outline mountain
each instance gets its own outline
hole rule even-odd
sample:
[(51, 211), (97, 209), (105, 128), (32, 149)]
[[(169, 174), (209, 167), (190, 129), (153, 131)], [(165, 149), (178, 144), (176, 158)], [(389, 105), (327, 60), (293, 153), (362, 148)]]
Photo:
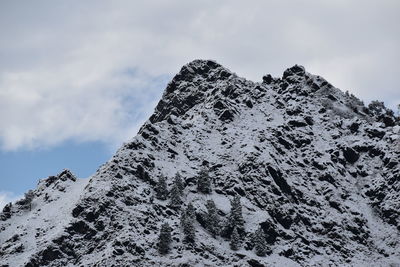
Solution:
[[(307, 73), (303, 67), (296, 65), (286, 70), (281, 79), (266, 75), (261, 82), (253, 82), (240, 77), (217, 63), (209, 60), (196, 60), (184, 66), (168, 85), (153, 114), (133, 139), (123, 145), (110, 160), (88, 179), (78, 179), (68, 170), (40, 181), (37, 188), (15, 204), (6, 206), (0, 216), (0, 266), (339, 266), (397, 266), (400, 262), (400, 121), (379, 101), (366, 106), (354, 96), (337, 89), (321, 77)], [(178, 172), (183, 179), (182, 206), (170, 200), (161, 200), (160, 177), (164, 176), (169, 190), (180, 193), (173, 181)], [(205, 214), (212, 199), (223, 230), (235, 222), (238, 227), (213, 234), (209, 228), (211, 217)], [(191, 204), (193, 205), (183, 218), (192, 218), (190, 231), (195, 235), (194, 242), (187, 242), (181, 222), (181, 212)], [(169, 223), (163, 229), (163, 242), (168, 245), (168, 229), (172, 229), (169, 250), (163, 255), (158, 248), (160, 230), (163, 223)], [(198, 182), (205, 177), (211, 181), (211, 193), (199, 192)], [(257, 256), (259, 247), (267, 252), (265, 256)], [(236, 223), (241, 214), (244, 223)]]

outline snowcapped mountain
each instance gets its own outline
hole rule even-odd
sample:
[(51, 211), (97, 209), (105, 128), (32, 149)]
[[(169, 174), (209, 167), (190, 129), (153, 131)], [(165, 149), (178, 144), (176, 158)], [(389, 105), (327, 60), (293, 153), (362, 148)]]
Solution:
[[(113, 157), (88, 179), (78, 179), (67, 170), (41, 181), (31, 195), (15, 204), (6, 206), (0, 216), (0, 266), (396, 266), (400, 264), (400, 128), (398, 119), (378, 101), (367, 107), (355, 97), (339, 90), (322, 78), (306, 72), (303, 67), (297, 65), (284, 71), (282, 78), (274, 78), (270, 75), (263, 76), (263, 82), (253, 82), (242, 78), (215, 62), (207, 60), (196, 60), (184, 66), (168, 85), (153, 114), (134, 138), (122, 146)], [(221, 226), (230, 223), (231, 201), (236, 195), (240, 197), (245, 230), (238, 235), (239, 245), (237, 250), (231, 250), (229, 235), (213, 234), (207, 229), (206, 204), (211, 199), (215, 203)], [(181, 206), (173, 206), (170, 201), (157, 199), (156, 190), (160, 176), (165, 176), (168, 189), (172, 189), (173, 179), (178, 171), (184, 183)], [(187, 243), (182, 230), (181, 213), (190, 203), (194, 206), (194, 243)], [(160, 254), (158, 247), (161, 225), (167, 222), (172, 230), (168, 253)], [(211, 193), (198, 192), (199, 174), (203, 169), (211, 179)], [(267, 256), (257, 256), (254, 247), (254, 237), (265, 236)]]

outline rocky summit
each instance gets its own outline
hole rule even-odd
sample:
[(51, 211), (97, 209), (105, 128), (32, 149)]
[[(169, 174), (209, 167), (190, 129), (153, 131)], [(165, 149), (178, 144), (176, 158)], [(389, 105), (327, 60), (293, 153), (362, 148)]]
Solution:
[(376, 101), (367, 106), (353, 95), (341, 91), (319, 76), (310, 74), (301, 66), (296, 65), (284, 71), (282, 78), (265, 75), (260, 82), (249, 82), (212, 60), (196, 60), (184, 66), (168, 85), (154, 112), (135, 137), (126, 143), (90, 178), (78, 179), (68, 170), (40, 181), (37, 188), (27, 193), (25, 198), (6, 206), (0, 216), (0, 266), (254, 266), (400, 266), (400, 119), (380, 102)]

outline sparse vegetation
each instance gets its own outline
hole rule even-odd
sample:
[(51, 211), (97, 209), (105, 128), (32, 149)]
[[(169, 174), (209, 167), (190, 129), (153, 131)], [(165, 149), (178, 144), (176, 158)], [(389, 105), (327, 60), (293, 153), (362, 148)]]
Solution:
[(170, 198), (169, 205), (174, 208), (179, 208), (182, 204), (182, 200), (181, 198), (182, 192), (180, 188), (178, 183), (176, 183), (176, 179), (173, 184), (169, 196), (170, 194)]
[(231, 210), (228, 219), (225, 224), (224, 235), (229, 237), (233, 232), (234, 229), (236, 228), (240, 236), (244, 233), (244, 221), (242, 213), (242, 208), (240, 200), (240, 196), (236, 195), (231, 202)]
[(197, 185), (198, 191), (202, 193), (207, 194), (211, 193), (212, 189), (211, 188), (211, 179), (207, 170), (203, 168), (200, 172), (198, 176)]
[(25, 193), (24, 197), (25, 198), (18, 202), (26, 209), (29, 209), (31, 212), (32, 208), (32, 202), (35, 196), (33, 190), (29, 190), (29, 191)]
[(230, 244), (230, 248), (235, 251), (239, 249), (240, 245), (240, 237), (236, 227), (233, 230), (233, 231), (231, 235)]
[(168, 223), (165, 223), (161, 225), (161, 227), (160, 232), (158, 240), (158, 249), (161, 254), (167, 254), (170, 250), (170, 244), (172, 241), (171, 234), (172, 230)]
[(195, 211), (194, 206), (190, 202), (186, 209), (182, 212), (180, 220), (181, 220), (181, 225), (183, 230), (184, 236), (184, 241), (189, 243), (193, 243), (195, 240), (195, 230), (194, 226), (195, 216)]
[(212, 200), (208, 200), (206, 204), (207, 212), (206, 216), (207, 224), (207, 229), (211, 234), (214, 238), (215, 237), (219, 234), (220, 228), (220, 221), (218, 213), (217, 208), (214, 201)]
[(164, 175), (160, 175), (157, 182), (155, 190), (156, 192), (156, 198), (160, 200), (166, 200), (168, 196), (168, 190), (167, 188), (166, 179)]
[(267, 246), (266, 237), (264, 232), (262, 228), (260, 227), (255, 231), (254, 236), (254, 249), (257, 256), (265, 256), (267, 252), (268, 247)]
[(176, 185), (179, 190), (180, 195), (183, 195), (183, 191), (185, 187), (184, 183), (183, 182), (182, 177), (179, 172), (177, 172), (174, 178), (173, 184)]

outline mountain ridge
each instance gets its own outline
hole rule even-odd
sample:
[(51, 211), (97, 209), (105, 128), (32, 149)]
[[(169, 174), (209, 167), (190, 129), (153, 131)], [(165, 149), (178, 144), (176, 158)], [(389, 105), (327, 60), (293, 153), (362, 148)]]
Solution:
[[(399, 165), (400, 129), (394, 115), (378, 103), (366, 108), (360, 100), (337, 89), (321, 77), (307, 73), (303, 67), (296, 65), (286, 70), (281, 79), (265, 75), (260, 83), (245, 80), (212, 60), (195, 60), (184, 66), (168, 85), (152, 116), (140, 129), (137, 136), (125, 144), (88, 180), (74, 179), (71, 173), (67, 171), (41, 182), (32, 201), (32, 211), (28, 211), (17, 203), (1, 214), (3, 220), (0, 224), (0, 256), (8, 266), (88, 266), (150, 266), (155, 264), (165, 266), (187, 265), (236, 266), (361, 265), (368, 266), (372, 261), (379, 266), (399, 263), (400, 200), (398, 195), (400, 183)], [(202, 224), (206, 201), (211, 199), (215, 201), (222, 220), (226, 220), (230, 209), (229, 201), (237, 194), (241, 197), (246, 232), (239, 251), (230, 251), (227, 238), (218, 236), (213, 239)], [(179, 223), (180, 209), (169, 207), (168, 202), (153, 199), (159, 175), (166, 175), (169, 188), (177, 171), (181, 174), (185, 183), (184, 204), (193, 203), (196, 213), (196, 244), (191, 247), (185, 245)], [(164, 256), (157, 252), (157, 237), (160, 224), (167, 220), (173, 228), (171, 252)], [(266, 257), (255, 256), (251, 246), (251, 235), (259, 226), (265, 232), (271, 253)], [(198, 193), (195, 187), (199, 171), (206, 168), (212, 179), (212, 194)], [(47, 211), (61, 207), (64, 203), (63, 211), (46, 222)], [(55, 227), (58, 219), (64, 221), (59, 228)]]

